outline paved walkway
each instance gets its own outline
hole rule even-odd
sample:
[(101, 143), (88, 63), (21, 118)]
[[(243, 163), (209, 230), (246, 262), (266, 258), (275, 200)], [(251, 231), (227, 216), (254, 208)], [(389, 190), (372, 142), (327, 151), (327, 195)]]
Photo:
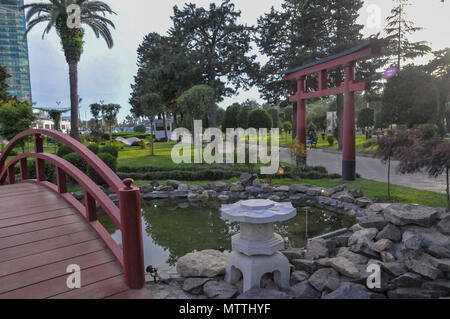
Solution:
[[(395, 185), (403, 186), (446, 194), (446, 182), (444, 174), (437, 179), (431, 178), (426, 174), (422, 173), (411, 175), (400, 175), (395, 172), (398, 162), (394, 161), (393, 160), (391, 170), (391, 183)], [(337, 173), (342, 175), (342, 155), (339, 153), (334, 153), (324, 151), (320, 149), (308, 149), (308, 165), (313, 166), (323, 166), (327, 168), (330, 174)], [(358, 173), (365, 179), (383, 182), (387, 182), (387, 165), (384, 165), (379, 159), (367, 157), (358, 156), (356, 165)], [(280, 162), (294, 163), (290, 156), (288, 149), (282, 147), (280, 154)]]

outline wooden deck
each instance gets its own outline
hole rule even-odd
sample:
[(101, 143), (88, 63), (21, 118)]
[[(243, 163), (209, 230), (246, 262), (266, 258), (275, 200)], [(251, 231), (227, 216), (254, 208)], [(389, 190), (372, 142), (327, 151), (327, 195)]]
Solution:
[[(42, 186), (24, 183), (20, 184), (0, 186), (0, 299), (15, 299), (70, 298), (93, 299), (111, 298), (122, 299), (147, 299), (151, 297), (148, 289), (130, 290), (125, 283), (123, 272), (119, 264), (108, 249), (90, 226), (65, 200), (55, 193)], [(70, 290), (65, 283), (69, 275), (66, 271), (67, 265), (76, 264), (81, 267), (81, 289)]]

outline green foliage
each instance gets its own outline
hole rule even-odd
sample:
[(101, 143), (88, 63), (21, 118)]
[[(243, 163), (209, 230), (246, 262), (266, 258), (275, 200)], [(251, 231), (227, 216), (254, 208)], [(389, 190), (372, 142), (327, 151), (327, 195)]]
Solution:
[(90, 144), (86, 147), (95, 154), (98, 154), (99, 150), (99, 149), (98, 145), (94, 144)]
[(101, 148), (100, 148), (98, 152), (99, 154), (106, 153), (110, 154), (111, 155), (115, 158), (117, 159), (119, 154), (119, 153), (116, 147), (112, 146), (106, 146)]
[(283, 122), (283, 128), (284, 132), (291, 132), (293, 128), (292, 123), (290, 121), (287, 121)]
[[(186, 91), (180, 96), (177, 100), (178, 105), (184, 110), (191, 115), (192, 126), (195, 119), (201, 119), (206, 112), (213, 103), (215, 94), (214, 89), (207, 85), (197, 85)], [(217, 106), (213, 105), (214, 109)]]
[(420, 126), (420, 132), (421, 134), (420, 139), (423, 141), (429, 140), (437, 136), (438, 132), (438, 128), (437, 125), (428, 123), (421, 125)]
[(235, 129), (239, 127), (238, 121), (240, 110), (241, 112), (241, 106), (237, 103), (232, 104), (234, 105), (229, 106), (226, 110), (223, 120), (222, 125), (222, 131), (225, 132), (228, 128), (231, 129)]
[(264, 128), (271, 129), (273, 126), (273, 121), (270, 115), (266, 110), (262, 109), (257, 109), (252, 111), (249, 115), (249, 127), (257, 129)]
[[(214, 3), (209, 4), (209, 9), (201, 8), (192, 3), (186, 4), (181, 9), (175, 6), (172, 21), (171, 35), (183, 41), (182, 48), (189, 48), (188, 52), (195, 65), (202, 66), (204, 80), (196, 83), (208, 83), (215, 92), (214, 101), (220, 100), (222, 97), (233, 93), (242, 86), (247, 87), (250, 83), (250, 78), (256, 70), (255, 57), (246, 55), (251, 51), (252, 27), (236, 23), (241, 14), (229, 0), (224, 0), (219, 6)], [(216, 106), (212, 102), (209, 109), (209, 123), (212, 128), (217, 125), (215, 116)]]
[(237, 120), (237, 124), (236, 128), (239, 128), (248, 129), (248, 121), (250, 110), (250, 108), (248, 107), (242, 107), (239, 112), (238, 115)]
[[(99, 153), (98, 156), (103, 162), (115, 172), (117, 169), (117, 160), (115, 157), (108, 153)], [(88, 166), (87, 169), (87, 174), (89, 178), (97, 184), (103, 186), (107, 186), (107, 184), (103, 179), (97, 172), (97, 171), (90, 166)]]
[(57, 152), (57, 156), (63, 158), (68, 154), (73, 153), (75, 152), (68, 146), (64, 145), (62, 145), (58, 150)]
[(329, 135), (327, 138), (327, 140), (329, 144), (330, 147), (333, 147), (335, 142), (335, 140), (333, 136)]
[(385, 86), (381, 111), (385, 120), (390, 124), (405, 124), (409, 127), (426, 123), (436, 123), (438, 114), (439, 102), (439, 92), (434, 83), (432, 76), (428, 74), (420, 67), (408, 65), (394, 77), (388, 80)]
[(279, 128), (279, 110), (277, 108), (273, 107), (272, 107), (267, 110), (271, 117), (272, 117), (273, 125), (274, 128)]
[(119, 151), (123, 149), (124, 149), (124, 144), (122, 144), (122, 143), (118, 141), (114, 141), (113, 143), (113, 147), (114, 147)]
[(320, 130), (324, 131), (327, 127), (327, 115), (328, 107), (326, 104), (322, 103), (315, 103), (307, 115), (307, 122), (309, 127), (309, 124), (313, 124), (315, 128), (314, 131), (319, 130)]
[(21, 102), (16, 99), (11, 99), (5, 102), (0, 101), (0, 136), (6, 139), (6, 140), (10, 140), (20, 133), (29, 129), (34, 121), (34, 117), (31, 106), (28, 102)]
[[(46, 179), (47, 181), (55, 183), (56, 181), (56, 167), (52, 164), (48, 162), (45, 162), (45, 173)], [(27, 162), (29, 177), (31, 179), (36, 179), (36, 164), (35, 159), (29, 159)]]
[(375, 122), (375, 112), (373, 109), (369, 108), (362, 108), (357, 114), (357, 126), (361, 128), (366, 128), (374, 126)]
[(144, 125), (141, 125), (134, 127), (134, 132), (137, 133), (145, 134), (146, 132), (146, 127)]
[(79, 154), (75, 153), (69, 153), (62, 158), (67, 161), (73, 165), (84, 173), (86, 173), (88, 164), (86, 162)]
[(8, 89), (7, 79), (11, 77), (7, 72), (7, 69), (4, 67), (0, 65), (0, 101), (6, 101), (10, 98), (8, 92), (7, 93)]

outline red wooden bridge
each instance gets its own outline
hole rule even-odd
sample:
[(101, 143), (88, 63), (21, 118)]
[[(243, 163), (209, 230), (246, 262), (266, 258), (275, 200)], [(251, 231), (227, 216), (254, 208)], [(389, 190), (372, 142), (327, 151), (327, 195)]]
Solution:
[[(133, 187), (131, 179), (121, 181), (115, 173), (93, 153), (79, 142), (59, 132), (48, 130), (30, 130), (20, 134), (10, 141), (0, 158), (0, 299), (15, 298), (81, 298), (85, 299), (106, 298), (151, 298), (145, 286), (145, 274), (143, 254), (140, 195), (139, 188)], [(43, 136), (51, 137), (68, 146), (89, 164), (119, 196), (119, 207), (91, 180), (75, 166), (53, 154), (44, 153)], [(106, 212), (122, 233), (122, 248), (117, 244), (97, 219), (97, 204)], [(34, 137), (34, 152), (16, 156), (6, 164), (6, 160), (13, 149), (25, 138)], [(67, 191), (67, 175), (83, 187), (85, 193), (84, 204), (78, 201)], [(71, 289), (67, 283), (69, 276), (74, 274), (68, 271), (68, 265), (76, 265), (80, 267), (81, 289)], [(56, 167), (57, 185), (46, 181), (45, 162), (52, 163)], [(27, 159), (35, 159), (36, 171), (36, 179), (29, 179)], [(16, 171), (15, 166), (20, 166), (20, 175)]]

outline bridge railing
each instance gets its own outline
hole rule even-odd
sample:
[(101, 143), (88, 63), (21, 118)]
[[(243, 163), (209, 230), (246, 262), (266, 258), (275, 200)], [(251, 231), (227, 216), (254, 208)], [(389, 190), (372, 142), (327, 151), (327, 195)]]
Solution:
[[(116, 258), (123, 268), (127, 285), (131, 288), (136, 289), (143, 288), (145, 284), (144, 253), (143, 249), (140, 192), (139, 188), (133, 186), (133, 179), (127, 179), (123, 181), (97, 156), (81, 143), (64, 134), (53, 130), (39, 129), (22, 132), (10, 141), (0, 157), (0, 185), (16, 184), (15, 166), (19, 163), (21, 183), (34, 183), (44, 186), (57, 193), (67, 201), (81, 214), (97, 233)], [(68, 146), (88, 163), (119, 196), (119, 207), (88, 177), (74, 165), (55, 155), (44, 152), (43, 141), (43, 136), (51, 137)], [(98, 203), (122, 232), (122, 250), (97, 219), (97, 204)], [(29, 136), (34, 136), (34, 152), (22, 154), (15, 157), (6, 164), (7, 159), (19, 142)], [(74, 179), (84, 190), (84, 206), (68, 192), (67, 175)], [(45, 161), (56, 166), (56, 185), (46, 180), (45, 171)], [(29, 179), (27, 160), (29, 158), (35, 159), (36, 171), (36, 180)]]

